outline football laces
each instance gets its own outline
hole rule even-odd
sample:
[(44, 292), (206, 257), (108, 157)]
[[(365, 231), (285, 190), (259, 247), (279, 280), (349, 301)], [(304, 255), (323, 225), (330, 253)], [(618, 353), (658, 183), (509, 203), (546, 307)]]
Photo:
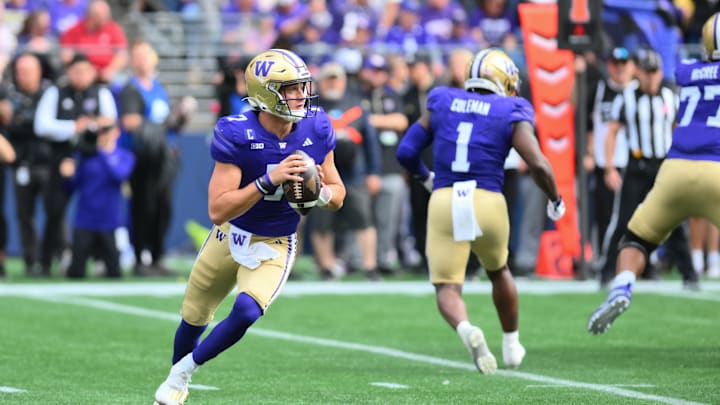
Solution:
[(293, 182), (292, 187), (292, 189), (293, 195), (296, 200), (302, 200), (303, 196), (303, 182)]

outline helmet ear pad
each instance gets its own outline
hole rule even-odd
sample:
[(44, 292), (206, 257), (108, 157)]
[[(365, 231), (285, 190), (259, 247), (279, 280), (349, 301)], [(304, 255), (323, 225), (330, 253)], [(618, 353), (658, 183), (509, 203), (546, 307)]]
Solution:
[(476, 54), (467, 66), (466, 71), (465, 90), (478, 89), (482, 89), (487, 90), (499, 95), (508, 96), (512, 96), (517, 93), (519, 86), (519, 71), (517, 67), (510, 57), (504, 51), (497, 49), (485, 49)]

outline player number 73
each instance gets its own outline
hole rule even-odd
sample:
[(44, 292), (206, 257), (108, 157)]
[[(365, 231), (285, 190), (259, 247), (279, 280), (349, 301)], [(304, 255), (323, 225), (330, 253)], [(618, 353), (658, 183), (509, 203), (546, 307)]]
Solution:
[[(702, 95), (704, 100), (711, 100), (720, 95), (720, 85), (709, 85), (703, 87), (704, 95), (703, 95), (700, 87), (696, 86), (683, 87), (680, 92), (680, 103), (687, 102), (687, 106), (678, 125), (679, 126), (686, 126), (690, 124), (693, 115), (697, 107), (699, 101)], [(706, 125), (712, 127), (720, 127), (720, 107), (719, 106), (716, 114), (707, 118)]]

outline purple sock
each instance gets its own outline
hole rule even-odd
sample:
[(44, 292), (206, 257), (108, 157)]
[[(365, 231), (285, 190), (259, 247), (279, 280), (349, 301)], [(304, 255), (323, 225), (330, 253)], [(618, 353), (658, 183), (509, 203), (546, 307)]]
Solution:
[(207, 327), (207, 325), (201, 326), (195, 326), (191, 325), (184, 320), (182, 320), (176, 331), (174, 342), (172, 364), (176, 363), (186, 355), (194, 350), (194, 348), (198, 346), (200, 337)]
[(193, 360), (199, 365), (203, 364), (231, 346), (241, 339), (247, 330), (262, 314), (261, 308), (252, 297), (243, 293), (238, 295), (231, 311), (227, 318), (220, 322), (200, 344), (193, 351)]

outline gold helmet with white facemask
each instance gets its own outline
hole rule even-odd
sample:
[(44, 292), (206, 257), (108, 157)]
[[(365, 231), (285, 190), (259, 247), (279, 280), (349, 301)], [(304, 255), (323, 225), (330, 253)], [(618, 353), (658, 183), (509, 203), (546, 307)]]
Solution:
[(515, 64), (506, 53), (498, 49), (486, 49), (477, 53), (473, 58), (467, 67), (464, 86), (466, 90), (479, 89), (483, 89), (502, 96), (512, 96), (517, 94), (520, 82), (518, 69)]
[[(304, 118), (310, 117), (314, 112), (313, 105), (318, 97), (312, 93), (312, 78), (307, 66), (303, 60), (293, 52), (282, 49), (271, 49), (258, 55), (250, 61), (245, 72), (248, 94), (247, 100), (253, 108), (270, 113), (291, 122), (297, 122)], [(291, 110), (288, 101), (295, 100), (285, 97), (284, 88), (298, 83), (302, 84), (303, 97), (304, 103), (301, 109)]]

